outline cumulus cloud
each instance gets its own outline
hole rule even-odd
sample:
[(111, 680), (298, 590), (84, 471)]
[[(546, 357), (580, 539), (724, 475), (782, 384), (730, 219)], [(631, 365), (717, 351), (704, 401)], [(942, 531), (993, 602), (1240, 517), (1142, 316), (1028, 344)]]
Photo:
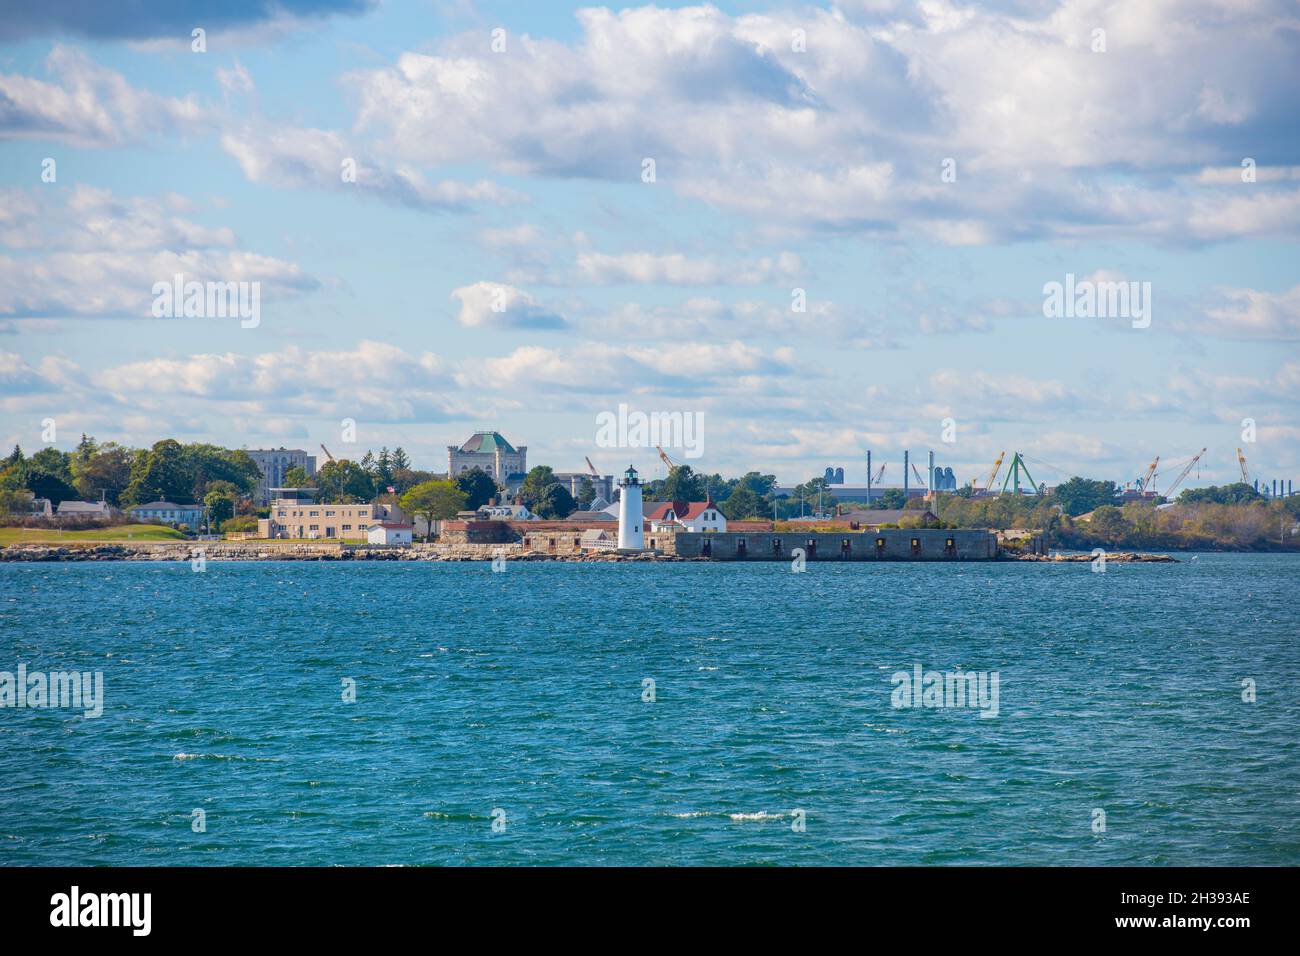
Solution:
[(1300, 340), (1300, 284), (1287, 290), (1277, 293), (1250, 289), (1222, 289), (1220, 303), (1207, 309), (1202, 321), (1194, 324), (1195, 328), (1231, 338), (1252, 338), (1276, 340)]
[(523, 201), (522, 194), (486, 180), (469, 183), (447, 180), (429, 184), (415, 168), (388, 168), (333, 131), (259, 123), (226, 130), (221, 137), (222, 148), (237, 161), (247, 178), (253, 182), (291, 188), (310, 187), (341, 192), (350, 191), (426, 211), (461, 211), (479, 204), (508, 204)]
[(276, 415), (291, 407), (297, 415), (338, 415), (383, 422), (438, 421), (466, 411), (446, 395), (450, 377), (442, 359), (432, 352), (413, 353), (391, 344), (364, 340), (351, 349), (305, 349), (293, 344), (275, 352), (200, 354), (179, 358), (157, 358), (110, 367), (93, 377), (95, 385), (122, 401), (163, 400), (170, 396), (201, 400), (207, 408), (226, 406), (243, 415), (263, 414)]
[(172, 282), (175, 274), (198, 282), (260, 282), (263, 302), (314, 291), (321, 283), (294, 263), (239, 248), (234, 232), (226, 228), (205, 226), (179, 215), (190, 207), (182, 196), (118, 198), (108, 191), (79, 185), (54, 197), (41, 190), (0, 192), (6, 212), (0, 213), (0, 248), (17, 254), (0, 253), (0, 315), (17, 318), (80, 317), (150, 317), (155, 282)]
[(568, 323), (563, 316), (542, 307), (528, 294), (510, 285), (480, 281), (454, 290), (450, 295), (461, 303), (456, 320), (465, 327), (555, 329), (565, 327)]
[(121, 74), (96, 64), (81, 51), (57, 44), (46, 59), (46, 69), (53, 76), (49, 82), (17, 74), (0, 74), (0, 138), (53, 140), (76, 146), (115, 146), (140, 139), (149, 132), (196, 132), (206, 115), (192, 96), (182, 99), (162, 96), (131, 86)]
[[(1295, 235), (1294, 197), (1285, 193), (1275, 213), (1268, 201), (1207, 190), (1196, 176), (1204, 166), (1235, 164), (1263, 141), (1280, 148), (1284, 164), (1298, 159), (1288, 91), (1300, 82), (1300, 45), (1289, 6), (1279, 0), (1246, 6), (1226, 0), (1134, 4), (1086, 0), (1000, 9), (935, 0), (915, 8), (867, 5), (845, 10), (773, 12), (732, 17), (713, 7), (579, 10), (580, 35), (569, 43), (512, 36), (508, 55), (492, 55), (478, 34), (448, 39), (433, 53), (403, 53), (392, 66), (352, 74), (359, 96), (358, 126), (386, 138), (388, 150), (414, 163), (489, 162), (510, 172), (638, 183), (644, 156), (657, 160), (657, 186), (785, 226), (887, 234), (901, 232), (961, 245), (1042, 236), (1113, 235), (1142, 225), (1145, 234), (1167, 240), (1212, 240), (1228, 235)], [(1092, 52), (1092, 30), (1106, 29), (1106, 52)], [(941, 181), (942, 162), (956, 161), (956, 182)], [(1278, 180), (1262, 179), (1252, 185), (1262, 194)], [(796, 29), (806, 36), (803, 51), (791, 41)]]

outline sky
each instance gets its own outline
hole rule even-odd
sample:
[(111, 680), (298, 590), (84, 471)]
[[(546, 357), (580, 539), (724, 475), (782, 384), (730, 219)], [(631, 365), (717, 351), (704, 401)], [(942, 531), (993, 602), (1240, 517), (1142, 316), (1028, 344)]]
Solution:
[[(1187, 485), (1237, 481), (1239, 446), (1254, 478), (1300, 479), (1300, 4), (1275, 0), (768, 3), (615, 7), (428, 0), (255, 0), (87, 5), (73, 0), (9, 5), (0, 21), (0, 443), (72, 449), (83, 434), (143, 447), (165, 438), (235, 447), (329, 448), (339, 458), (402, 445), (418, 468), (446, 469), (446, 447), (490, 428), (557, 470), (664, 472), (654, 449), (596, 442), (601, 413), (629, 410), (701, 416), (700, 456), (666, 450), (701, 471), (771, 473), (791, 484), (842, 466), (850, 483), (865, 483), (867, 450), (899, 482), (903, 449), (982, 483), (1000, 451), (1024, 453), (1036, 478), (1051, 485), (1072, 475), (1133, 482), (1159, 454), (1158, 491), (1203, 447), (1209, 448)], [(216, 315), (159, 317), (155, 283), (256, 283), (257, 322)], [(1120, 283), (1135, 293), (1128, 311), (1049, 316), (1047, 288), (1065, 283)]]

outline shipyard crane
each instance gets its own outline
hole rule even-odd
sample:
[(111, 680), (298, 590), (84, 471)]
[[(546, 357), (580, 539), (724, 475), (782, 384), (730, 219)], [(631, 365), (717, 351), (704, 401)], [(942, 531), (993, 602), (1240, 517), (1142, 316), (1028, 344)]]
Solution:
[(1240, 447), (1237, 447), (1237, 457), (1240, 468), (1242, 483), (1249, 485), (1250, 481), (1249, 475), (1245, 458)]
[(1000, 469), (1005, 456), (1005, 451), (999, 452), (999, 454), (986, 481), (986, 490), (991, 491), (995, 480)]
[(888, 463), (882, 463), (871, 480), (871, 484), (878, 484), (886, 469)]
[(1018, 496), (1020, 492), (1021, 478), (1022, 473), (1035, 494), (1040, 495), (1044, 493), (1040, 485), (1033, 479), (1028, 470), (1022, 453), (1016, 452), (1004, 478), (1001, 489), (1001, 493), (1006, 493), (1009, 482), (1013, 487), (1013, 493)]
[(1171, 484), (1163, 495), (1167, 499), (1171, 499), (1174, 492), (1206, 452), (1207, 448), (1202, 448), (1200, 452), (1191, 459)]
[(656, 449), (661, 460), (670, 471), (674, 468), (680, 467), (680, 465), (668, 456), (661, 446), (656, 446)]
[(336, 462), (334, 457), (325, 446), (321, 442), (320, 446), (327, 458), (331, 462)]
[(589, 457), (584, 456), (587, 465), (592, 476), (598, 479), (602, 477), (599, 472), (591, 461)]
[(922, 487), (926, 487), (928, 491), (928, 483), (924, 476), (920, 472), (915, 462), (911, 462), (911, 467), (918, 481)]
[(1138, 480), (1136, 485), (1138, 493), (1144, 493), (1147, 489), (1148, 485), (1155, 474), (1160, 458), (1159, 454), (1150, 464), (1144, 476)]

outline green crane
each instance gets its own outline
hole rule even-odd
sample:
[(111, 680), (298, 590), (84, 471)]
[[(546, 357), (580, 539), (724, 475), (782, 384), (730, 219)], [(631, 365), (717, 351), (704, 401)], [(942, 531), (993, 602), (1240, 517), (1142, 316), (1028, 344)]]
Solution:
[(1035, 494), (1042, 494), (1041, 488), (1034, 480), (1030, 474), (1021, 453), (1016, 452), (1009, 467), (1001, 487), (1001, 493), (1006, 493), (1009, 481), (1013, 486), (1014, 493), (1019, 495), (1021, 487), (1021, 472)]

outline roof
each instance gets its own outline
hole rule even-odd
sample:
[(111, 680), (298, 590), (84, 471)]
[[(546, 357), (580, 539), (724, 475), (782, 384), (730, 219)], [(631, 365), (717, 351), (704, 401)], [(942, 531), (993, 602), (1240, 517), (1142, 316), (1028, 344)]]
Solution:
[(89, 502), (65, 500), (59, 503), (58, 510), (62, 512), (87, 511), (100, 511), (107, 510), (107, 505), (103, 502)]
[(650, 520), (662, 520), (670, 508), (676, 516), (677, 520), (688, 520), (700, 517), (704, 511), (718, 508), (715, 502), (710, 500), (697, 502), (680, 501), (658, 502), (646, 502), (644, 517)]
[(201, 510), (204, 506), (196, 504), (178, 504), (160, 500), (153, 502), (133, 506), (127, 510)]
[(382, 528), (388, 530), (413, 530), (413, 525), (408, 523), (380, 522), (369, 526), (367, 530), (373, 530), (377, 528)]
[(516, 454), (516, 450), (500, 433), (493, 431), (481, 431), (475, 433), (460, 447), (460, 451), (466, 453), (480, 453), (493, 454), (498, 451), (509, 454)]

